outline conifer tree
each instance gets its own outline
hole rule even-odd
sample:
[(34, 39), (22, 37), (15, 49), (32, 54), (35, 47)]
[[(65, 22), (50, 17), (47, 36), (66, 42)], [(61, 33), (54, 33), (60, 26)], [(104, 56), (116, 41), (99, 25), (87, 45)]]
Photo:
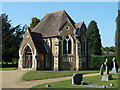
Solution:
[(115, 38), (115, 49), (116, 59), (118, 67), (120, 67), (120, 11), (118, 11), (118, 17), (116, 19), (117, 26)]
[(2, 60), (6, 62), (11, 61), (12, 61), (13, 58), (19, 58), (19, 56), (18, 52), (20, 44), (23, 38), (24, 31), (24, 27), (22, 30), (21, 27), (22, 26), (18, 25), (14, 27), (11, 25), (11, 20), (8, 19), (8, 15), (4, 13), (5, 14), (1, 14), (0, 19), (2, 23)]
[(101, 46), (102, 48), (101, 41), (99, 31), (98, 26), (97, 28), (97, 23), (96, 22), (92, 20), (88, 26), (88, 30), (87, 35), (88, 33), (88, 43), (90, 50), (90, 54), (101, 55), (102, 53)]

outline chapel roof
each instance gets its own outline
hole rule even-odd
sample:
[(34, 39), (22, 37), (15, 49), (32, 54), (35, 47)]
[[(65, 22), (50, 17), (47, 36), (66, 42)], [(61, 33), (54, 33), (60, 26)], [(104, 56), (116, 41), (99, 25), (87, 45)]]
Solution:
[(80, 28), (84, 22), (84, 21), (79, 22), (81, 23), (75, 23), (75, 28), (78, 29), (78, 26)]
[(42, 40), (41, 35), (40, 33), (31, 32), (29, 29), (29, 31), (31, 36), (36, 49), (39, 55), (39, 53), (48, 53), (48, 51), (45, 44), (43, 43), (46, 43)]
[(58, 36), (58, 32), (59, 30), (64, 24), (68, 19), (75, 28), (74, 24), (75, 26), (75, 23), (71, 18), (66, 12), (65, 10), (61, 10), (61, 11), (51, 13), (47, 13), (43, 19), (41, 21), (32, 31), (32, 32), (41, 33), (43, 37), (47, 37)]
[(81, 24), (82, 23), (75, 23), (75, 28), (77, 29)]

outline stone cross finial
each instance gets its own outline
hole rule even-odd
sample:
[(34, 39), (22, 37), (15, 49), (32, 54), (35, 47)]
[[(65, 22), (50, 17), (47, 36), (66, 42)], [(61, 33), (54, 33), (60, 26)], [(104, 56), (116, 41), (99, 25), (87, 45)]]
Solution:
[(115, 57), (114, 56), (112, 61), (114, 62), (115, 61)]

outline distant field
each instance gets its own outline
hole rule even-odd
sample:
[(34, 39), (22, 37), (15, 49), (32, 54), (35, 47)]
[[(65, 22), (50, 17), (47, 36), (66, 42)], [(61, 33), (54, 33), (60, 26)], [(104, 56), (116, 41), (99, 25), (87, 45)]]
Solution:
[[(112, 82), (113, 86), (108, 88), (115, 88), (111, 90), (117, 90), (118, 86), (118, 74), (113, 74), (115, 75), (112, 75), (114, 79), (114, 80), (105, 81), (101, 81), (102, 75), (95, 76), (93, 77), (85, 77), (84, 76), (83, 81), (88, 84), (100, 85), (104, 85), (109, 86)], [(50, 83), (41, 84), (41, 85), (34, 86), (31, 88), (92, 88), (90, 87), (86, 87), (77, 85), (73, 85), (72, 82), (72, 80), (64, 80), (66, 81), (61, 81)], [(50, 84), (48, 85), (50, 85), (50, 87), (46, 87), (46, 85)], [(101, 89), (99, 90), (103, 90), (105, 89)], [(96, 90), (95, 88), (94, 90)]]
[(51, 78), (64, 77), (71, 76), (75, 73), (89, 74), (92, 73), (99, 73), (99, 70), (88, 70), (84, 71), (31, 71), (26, 73), (22, 78), (22, 79), (27, 81), (32, 80), (38, 80)]

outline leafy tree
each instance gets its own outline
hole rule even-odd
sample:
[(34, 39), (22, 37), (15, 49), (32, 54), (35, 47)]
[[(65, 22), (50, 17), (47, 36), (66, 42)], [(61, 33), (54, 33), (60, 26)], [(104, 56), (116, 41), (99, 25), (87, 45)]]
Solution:
[(101, 47), (102, 47), (101, 42), (99, 31), (98, 26), (97, 28), (97, 23), (96, 22), (92, 20), (88, 26), (88, 33), (87, 31), (88, 35), (88, 44), (90, 48), (90, 54), (101, 55), (102, 54)]
[(108, 56), (109, 52), (113, 52), (114, 54), (115, 50), (115, 47), (113, 46), (109, 46), (111, 47), (103, 47), (101, 48), (102, 52), (106, 53)]
[(109, 51), (109, 47), (105, 47), (105, 51)]
[(36, 17), (34, 17), (33, 16), (32, 21), (30, 24), (30, 28), (34, 28), (40, 21), (41, 20)]
[(101, 49), (103, 52), (106, 51), (104, 47), (102, 45)]
[(18, 25), (14, 27), (12, 26), (10, 22), (12, 21), (10, 20), (8, 20), (8, 15), (4, 14), (3, 13), (0, 17), (2, 18), (2, 57), (3, 61), (11, 61), (13, 57), (14, 58), (18, 58), (19, 55), (18, 54), (19, 46), (23, 38), (24, 30), (24, 26), (21, 30), (21, 26), (19, 25)]
[(120, 11), (118, 9), (118, 17), (116, 18), (117, 28), (115, 36), (115, 51), (117, 64), (120, 69)]
[(115, 52), (115, 47), (113, 46), (112, 45), (109, 49), (109, 51), (111, 51)]

